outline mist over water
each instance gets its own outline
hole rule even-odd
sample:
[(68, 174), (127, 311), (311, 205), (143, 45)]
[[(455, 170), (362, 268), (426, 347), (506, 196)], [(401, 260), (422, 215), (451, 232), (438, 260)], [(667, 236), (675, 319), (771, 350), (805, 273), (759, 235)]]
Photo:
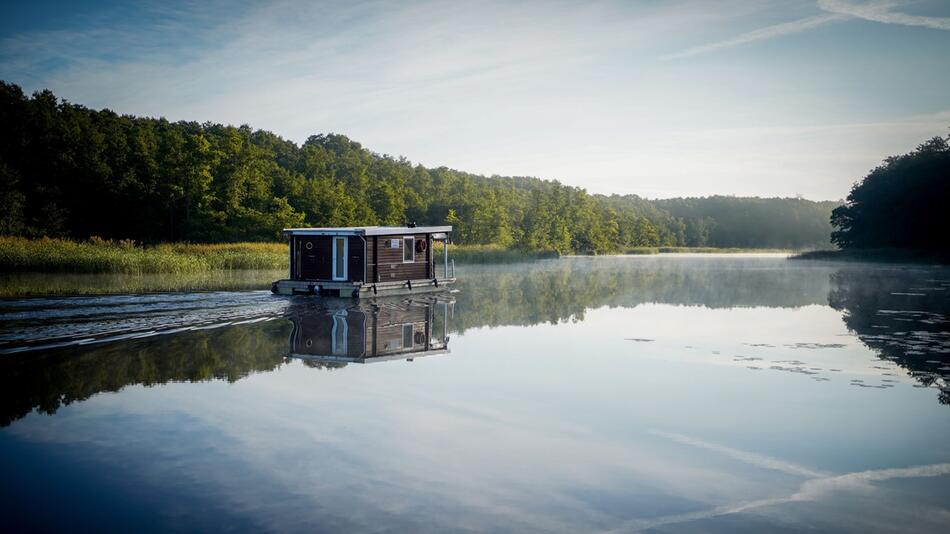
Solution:
[(943, 530), (950, 514), (950, 268), (803, 262), (776, 256), (683, 256), (570, 258), (509, 265), (459, 266), (460, 282), (452, 295), (359, 302), (278, 297), (261, 290), (0, 300), (0, 444), (2, 525), (7, 526), (242, 530), (366, 531), (385, 525), (396, 531), (584, 531)]

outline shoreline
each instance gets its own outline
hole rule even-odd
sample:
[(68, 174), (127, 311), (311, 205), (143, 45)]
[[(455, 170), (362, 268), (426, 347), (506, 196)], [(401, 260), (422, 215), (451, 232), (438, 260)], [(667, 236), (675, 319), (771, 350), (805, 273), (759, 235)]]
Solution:
[(800, 252), (789, 256), (789, 260), (820, 261), (862, 262), (875, 263), (887, 263), (936, 264), (945, 265), (950, 264), (950, 253), (944, 253), (915, 249), (845, 249), (843, 250), (817, 250)]
[[(38, 273), (62, 274), (193, 275), (223, 271), (287, 270), (289, 263), (286, 242), (250, 242), (201, 244), (185, 243), (164, 243), (143, 246), (132, 241), (110, 241), (94, 238), (85, 241), (51, 238), (30, 239), (18, 237), (0, 236), (0, 273), (9, 274)], [(598, 256), (585, 253), (562, 254), (552, 250), (527, 250), (497, 245), (465, 245), (451, 244), (449, 250), (449, 259), (471, 264), (506, 263), (558, 258), (565, 255), (578, 256)], [(607, 255), (710, 254), (792, 254), (798, 251), (789, 249), (721, 247), (635, 247)], [(437, 263), (442, 261), (441, 248), (436, 247), (432, 256)]]
[[(272, 282), (285, 276), (287, 267), (256, 269), (210, 269), (181, 272), (134, 272), (30, 271), (0, 270), (0, 306), (3, 299), (80, 297), (87, 296), (195, 292), (268, 290)], [(521, 250), (490, 247), (467, 247), (450, 251), (450, 258), (456, 259), (460, 265), (498, 265), (525, 263), (563, 258), (585, 260), (616, 259), (680, 258), (684, 260), (722, 257), (759, 257), (763, 258), (788, 257), (790, 251), (778, 252), (771, 250), (757, 251), (748, 249), (717, 253), (710, 250), (694, 253), (689, 249), (646, 255), (638, 254), (590, 255), (556, 255), (552, 253), (527, 253)], [(440, 265), (442, 255), (437, 255), (436, 264)], [(283, 250), (280, 257), (286, 262), (286, 255)]]
[(616, 255), (656, 255), (663, 254), (667, 255), (680, 254), (691, 254), (695, 255), (704, 254), (786, 254), (791, 255), (802, 251), (798, 249), (768, 248), (724, 247), (674, 247), (663, 246), (659, 247), (636, 247), (622, 252)]

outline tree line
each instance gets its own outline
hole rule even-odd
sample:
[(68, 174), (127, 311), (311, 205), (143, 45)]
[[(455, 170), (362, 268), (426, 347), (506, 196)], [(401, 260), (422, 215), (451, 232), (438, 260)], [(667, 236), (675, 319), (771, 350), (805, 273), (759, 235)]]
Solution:
[(466, 244), (491, 244), (535, 250), (605, 253), (641, 246), (822, 247), (828, 243), (830, 213), (836, 203), (782, 198), (771, 199), (720, 197), (652, 201), (632, 195), (592, 195), (580, 188), (531, 177), (480, 176), (443, 167), (427, 168), (404, 159), (374, 153), (340, 134), (313, 135), (300, 145), (263, 130), (214, 124), (137, 117), (90, 109), (58, 99), (48, 89), (28, 96), (16, 85), (0, 81), (0, 234), (34, 237), (49, 236), (80, 238), (132, 239), (142, 243), (177, 241), (202, 242), (264, 241), (279, 239), (281, 228), (302, 226), (401, 225), (408, 222), (455, 225), (455, 242)]
[(950, 232), (947, 232), (946, 211), (950, 203), (950, 134), (946, 138), (934, 137), (923, 143), (910, 153), (889, 157), (853, 187), (844, 204), (833, 211), (831, 223), (836, 227), (831, 240), (840, 247), (846, 249), (886, 248), (909, 249), (937, 252), (943, 255), (950, 253)]

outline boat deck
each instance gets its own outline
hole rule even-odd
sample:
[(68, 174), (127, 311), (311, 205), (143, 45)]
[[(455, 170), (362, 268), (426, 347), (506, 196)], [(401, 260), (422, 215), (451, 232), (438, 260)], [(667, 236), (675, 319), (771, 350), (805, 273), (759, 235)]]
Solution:
[(298, 280), (281, 279), (273, 283), (271, 290), (274, 294), (291, 295), (314, 295), (340, 297), (365, 298), (386, 295), (401, 295), (439, 291), (446, 289), (457, 280), (453, 277), (449, 278), (421, 279), (369, 283), (340, 281)]

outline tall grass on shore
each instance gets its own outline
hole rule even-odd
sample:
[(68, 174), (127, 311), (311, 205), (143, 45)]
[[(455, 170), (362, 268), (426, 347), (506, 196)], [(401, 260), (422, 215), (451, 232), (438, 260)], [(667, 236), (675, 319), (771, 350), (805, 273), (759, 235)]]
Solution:
[[(110, 241), (94, 238), (84, 241), (44, 238), (32, 240), (24, 238), (0, 236), (0, 272), (96, 273), (101, 274), (183, 274), (222, 270), (287, 270), (289, 261), (286, 243), (252, 243), (206, 244), (170, 243), (144, 247), (129, 241)], [(529, 252), (492, 245), (453, 245), (449, 249), (449, 257), (459, 263), (489, 263), (512, 262), (558, 256), (552, 252)], [(442, 246), (436, 244), (434, 254), (437, 263), (442, 261)]]
[(704, 254), (720, 254), (763, 253), (791, 253), (794, 251), (786, 249), (746, 248), (693, 247), (677, 247), (664, 246), (660, 247), (636, 247), (625, 250), (623, 254), (632, 255), (645, 255), (681, 253)]
[[(0, 236), (0, 272), (13, 273), (28, 272), (122, 274), (181, 274), (236, 270), (286, 270), (288, 266), (288, 252), (286, 243), (246, 243), (210, 244), (169, 243), (143, 247), (131, 241), (108, 241), (93, 237), (85, 241), (46, 238), (32, 239)], [(527, 251), (493, 245), (453, 245), (449, 246), (449, 257), (459, 263), (509, 263), (559, 257), (555, 251)], [(758, 252), (789, 252), (775, 250), (672, 247), (640, 247), (625, 251), (625, 254)], [(442, 245), (435, 244), (433, 253), (437, 264), (442, 262)]]
[(114, 273), (137, 274), (162, 273), (192, 273), (215, 270), (248, 270), (287, 269), (288, 257), (286, 244), (276, 243), (192, 244), (178, 243), (141, 247), (130, 241), (110, 241), (94, 238), (82, 242), (45, 238), (33, 240), (16, 237), (0, 237), (0, 272)]
[(51, 273), (35, 272), (0, 273), (0, 299), (58, 295), (65, 296), (117, 294), (139, 294), (190, 291), (216, 291), (269, 290), (273, 281), (287, 276), (287, 270), (217, 270), (187, 273), (153, 273), (139, 274), (117, 273)]

